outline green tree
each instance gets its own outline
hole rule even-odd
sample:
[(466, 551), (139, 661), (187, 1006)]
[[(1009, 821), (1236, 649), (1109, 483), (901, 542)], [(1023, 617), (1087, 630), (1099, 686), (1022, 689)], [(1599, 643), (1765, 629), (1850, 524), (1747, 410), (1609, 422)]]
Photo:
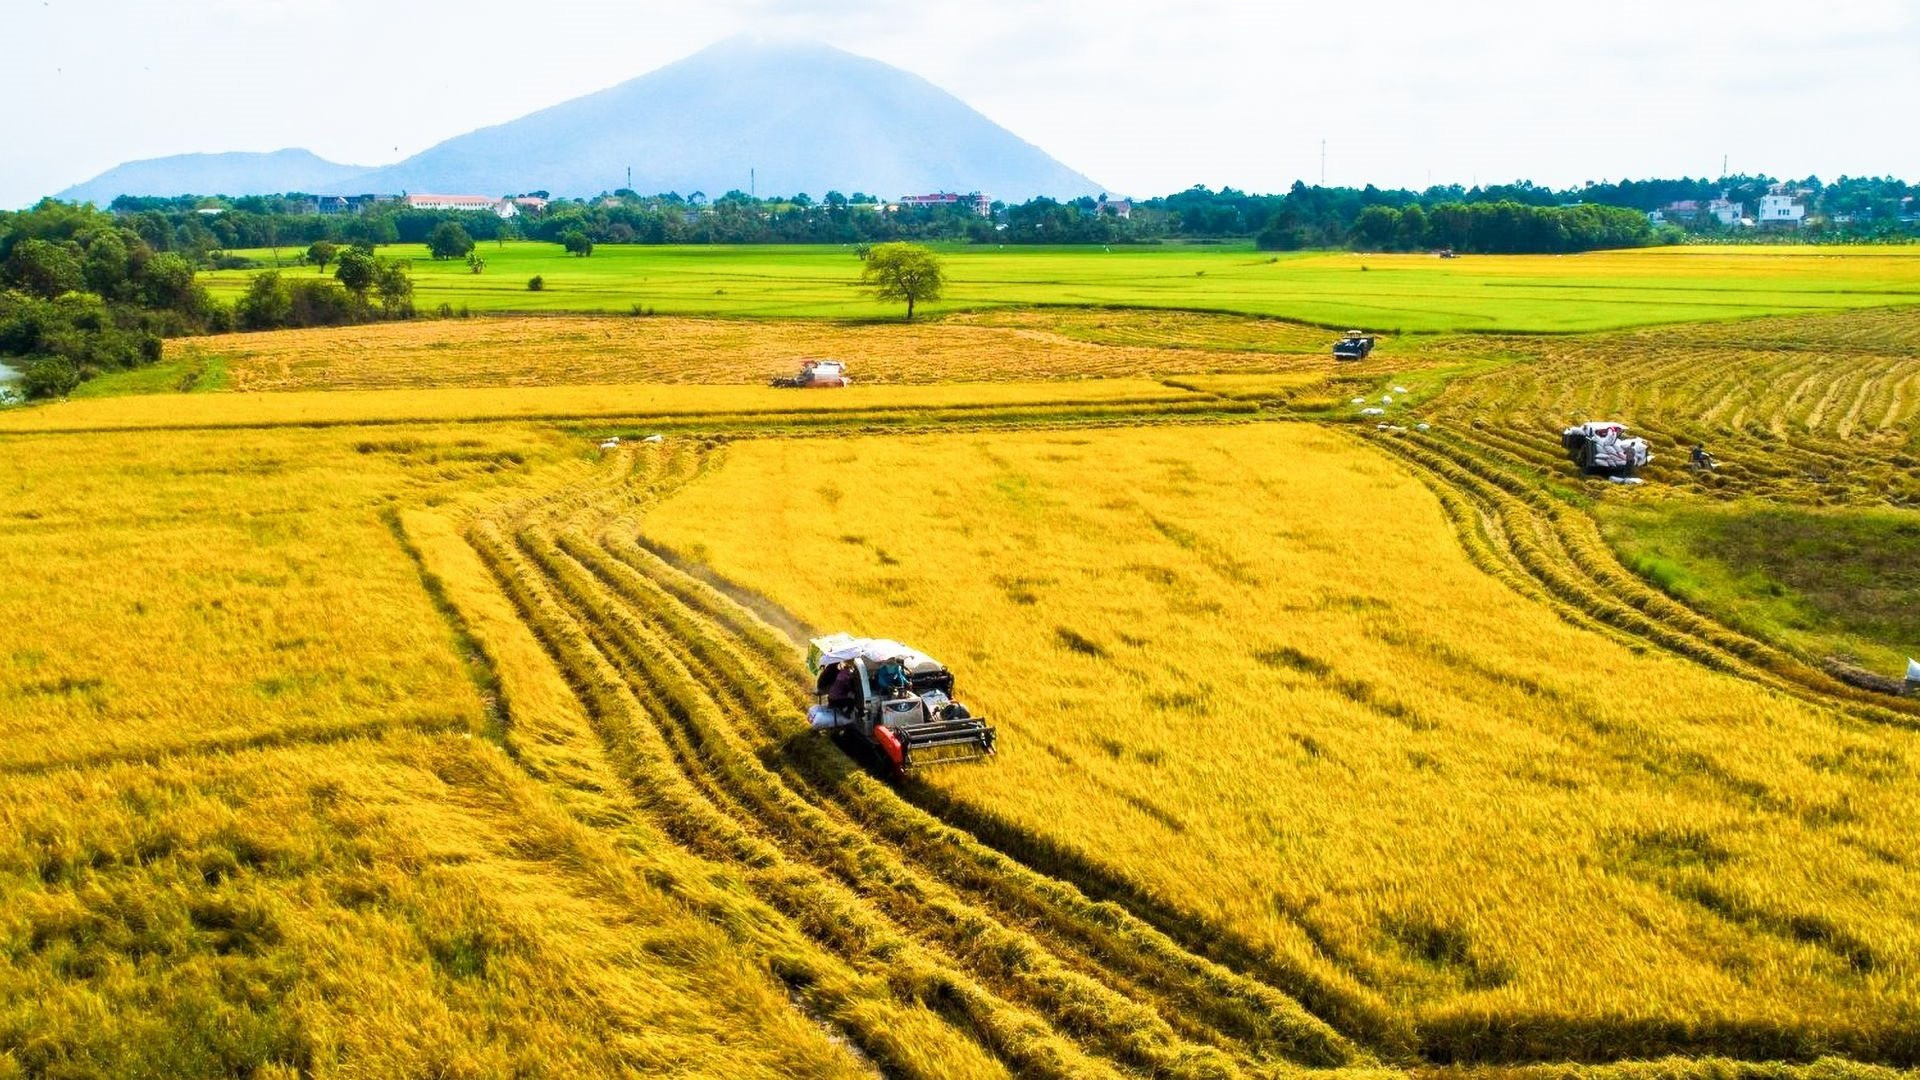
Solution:
[(472, 274), (479, 274), (484, 271), (485, 263), (475, 252), (469, 252), (466, 258), (467, 264)]
[(578, 230), (570, 230), (561, 236), (560, 241), (567, 252), (579, 257), (586, 257), (591, 255), (594, 247), (592, 240), (583, 232)]
[(1352, 229), (1357, 246), (1370, 250), (1381, 250), (1394, 246), (1399, 230), (1401, 214), (1392, 207), (1383, 205), (1368, 205), (1355, 218)]
[(310, 245), (306, 253), (308, 260), (316, 265), (320, 273), (324, 273), (326, 268), (337, 256), (339, 249), (337, 245), (329, 241), (319, 240)]
[(911, 321), (916, 304), (939, 299), (945, 283), (941, 263), (933, 252), (920, 245), (899, 242), (877, 244), (867, 252), (861, 274), (861, 284), (878, 300), (884, 302), (903, 302), (907, 305), (906, 320)]
[(378, 273), (378, 261), (370, 252), (358, 247), (352, 247), (338, 253), (337, 259), (338, 263), (334, 277), (350, 292), (363, 299), (374, 284)]
[(410, 318), (413, 312), (411, 300), (413, 292), (413, 285), (404, 262), (377, 260), (374, 288), (381, 301), (383, 312), (389, 318)]
[(194, 308), (203, 295), (194, 282), (195, 271), (191, 263), (179, 253), (166, 252), (156, 255), (147, 261), (140, 282), (142, 297), (149, 306), (186, 312)]
[(1417, 250), (1426, 244), (1427, 215), (1421, 206), (1416, 203), (1407, 206), (1401, 212), (1398, 227), (1397, 244), (1404, 249)]
[(442, 221), (429, 235), (427, 245), (433, 258), (437, 260), (463, 258), (474, 252), (475, 243), (467, 231), (454, 221)]
[(85, 282), (81, 262), (66, 245), (36, 238), (28, 238), (13, 245), (4, 267), (6, 279), (28, 293), (49, 299), (83, 288)]
[(293, 299), (290, 290), (278, 271), (267, 271), (256, 276), (250, 283), (247, 291), (236, 304), (236, 318), (242, 328), (252, 330), (265, 330), (288, 326), (293, 320)]

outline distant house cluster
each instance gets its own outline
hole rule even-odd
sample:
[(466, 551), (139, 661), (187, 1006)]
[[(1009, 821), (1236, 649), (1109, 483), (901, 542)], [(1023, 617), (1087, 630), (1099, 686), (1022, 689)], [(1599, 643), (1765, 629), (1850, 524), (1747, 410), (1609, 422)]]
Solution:
[(537, 212), (544, 209), (548, 200), (532, 196), (496, 197), (481, 195), (416, 193), (403, 196), (409, 209), (471, 211), (489, 211), (504, 219), (514, 217), (524, 210)]
[(1776, 184), (1760, 199), (1756, 217), (1747, 217), (1744, 203), (1730, 200), (1724, 196), (1704, 202), (1697, 200), (1682, 200), (1673, 202), (1648, 214), (1649, 221), (1656, 226), (1668, 223), (1700, 224), (1711, 218), (1724, 227), (1762, 227), (1790, 229), (1799, 229), (1808, 213), (1804, 193), (1786, 184)]
[(992, 201), (987, 195), (977, 192), (966, 194), (941, 192), (931, 194), (902, 196), (897, 204), (903, 208), (931, 208), (964, 207), (983, 217), (991, 216)]
[(398, 195), (383, 194), (339, 195), (310, 196), (296, 202), (289, 209), (295, 213), (330, 215), (358, 214), (383, 205), (399, 203), (410, 209), (427, 210), (488, 211), (502, 218), (512, 218), (525, 211), (537, 213), (544, 210), (549, 199), (531, 196), (496, 197), (480, 195), (415, 193)]

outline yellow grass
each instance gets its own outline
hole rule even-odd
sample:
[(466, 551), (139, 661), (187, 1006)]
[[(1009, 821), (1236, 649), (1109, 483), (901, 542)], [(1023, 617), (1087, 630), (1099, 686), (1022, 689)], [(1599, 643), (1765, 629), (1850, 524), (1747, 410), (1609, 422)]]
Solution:
[(750, 322), (694, 319), (571, 316), (426, 320), (329, 329), (236, 334), (169, 342), (169, 359), (192, 355), (223, 358), (233, 387), (240, 390), (373, 389), (431, 386), (529, 386), (642, 383), (765, 383), (770, 377), (792, 375), (803, 357), (846, 360), (858, 382), (897, 383), (1151, 376), (1163, 373), (1327, 369), (1328, 332), (1270, 320), (1202, 316), (1109, 314), (1069, 316), (1059, 328), (1030, 316), (962, 317), (941, 322), (857, 324), (803, 321)]
[[(1310, 980), (1414, 1023), (1429, 1048), (1485, 1047), (1486, 1034), (1550, 1054), (1586, 1044), (1624, 1053), (1670, 1024), (1707, 1046), (1843, 1045), (1869, 1055), (1905, 1053), (1916, 1022), (1920, 881), (1906, 859), (1920, 823), (1903, 791), (1917, 748), (1911, 731), (1865, 723), (1569, 624), (1475, 569), (1452, 543), (1439, 503), (1405, 472), (1341, 435), (1297, 425), (1234, 428), (759, 443), (730, 447), (724, 465), (646, 518), (646, 534), (785, 606), (810, 625), (909, 639), (955, 666), (964, 694), (1002, 727), (1004, 753), (990, 765), (931, 773), (934, 797), (1055, 843), (1265, 952)], [(929, 498), (889, 497), (918, 478), (935, 486)]]

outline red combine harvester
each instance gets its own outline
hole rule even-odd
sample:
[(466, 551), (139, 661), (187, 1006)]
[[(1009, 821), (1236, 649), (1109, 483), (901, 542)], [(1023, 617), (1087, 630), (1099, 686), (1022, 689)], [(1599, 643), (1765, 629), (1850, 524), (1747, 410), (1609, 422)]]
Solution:
[(775, 377), (768, 385), (778, 388), (840, 388), (852, 385), (852, 380), (847, 376), (844, 363), (837, 360), (803, 360), (799, 372), (796, 376)]
[(920, 766), (972, 760), (996, 753), (995, 730), (952, 697), (953, 677), (943, 666), (922, 652), (891, 640), (862, 638), (840, 633), (811, 640), (808, 658), (808, 670), (816, 676), (817, 703), (807, 712), (811, 728), (861, 740), (899, 777)]

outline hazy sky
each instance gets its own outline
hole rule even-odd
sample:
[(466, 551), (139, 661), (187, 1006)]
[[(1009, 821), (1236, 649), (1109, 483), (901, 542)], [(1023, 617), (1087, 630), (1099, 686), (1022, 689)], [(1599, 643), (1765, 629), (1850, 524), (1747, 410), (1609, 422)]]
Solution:
[(1915, 0), (1617, 0), (1604, 4), (1358, 0), (1308, 3), (1207, 0), (904, 3), (899, 0), (709, 0), (663, 4), (580, 0), (189, 0), (0, 0), (0, 32), (11, 44), (0, 74), (0, 206), (18, 206), (126, 160), (184, 152), (305, 147), (337, 162), (388, 164), (448, 137), (629, 79), (741, 30), (811, 37), (919, 73), (1117, 193), (1156, 195), (1199, 183), (1269, 191), (1320, 178), (1323, 137), (1328, 183), (1396, 185), (1529, 179), (1558, 186), (1626, 176), (1717, 174), (1725, 154), (1734, 170), (1795, 176), (1920, 173), (1920, 3)]

